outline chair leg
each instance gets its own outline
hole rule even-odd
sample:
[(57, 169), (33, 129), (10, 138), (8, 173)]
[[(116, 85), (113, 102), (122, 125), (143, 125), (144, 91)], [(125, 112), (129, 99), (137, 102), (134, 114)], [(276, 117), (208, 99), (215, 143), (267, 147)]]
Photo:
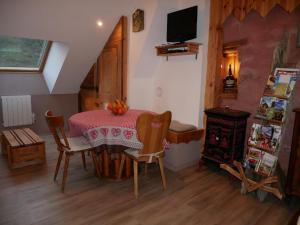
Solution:
[(147, 175), (148, 170), (148, 166), (147, 162), (145, 162), (144, 169), (144, 174)]
[(127, 155), (125, 158), (125, 168), (126, 168), (125, 172), (126, 178), (129, 178), (130, 177), (132, 173), (131, 170), (132, 172), (132, 167), (131, 165), (132, 159), (130, 159)]
[(65, 152), (61, 151), (60, 150), (59, 155), (56, 167), (54, 177), (54, 181), (56, 181), (57, 176), (60, 166), (63, 155), (63, 153)]
[(66, 153), (65, 162), (64, 169), (63, 178), (61, 191), (64, 192), (65, 185), (67, 177), (69, 163), (70, 157), (71, 155), (68, 153)]
[(91, 153), (94, 164), (96, 171), (98, 177), (100, 177), (100, 171), (98, 162), (95, 150), (91, 151)]
[(85, 153), (83, 150), (81, 153), (83, 165), (84, 169), (87, 170), (86, 164)]
[(120, 153), (118, 153), (116, 159), (114, 159), (114, 173), (113, 175), (117, 180), (118, 178), (120, 167), (120, 160), (121, 162), (120, 157)]
[(124, 153), (122, 153), (120, 166), (118, 174), (118, 179), (121, 179), (124, 165), (125, 160), (125, 156), (126, 157)]
[(109, 155), (107, 151), (107, 150), (106, 148), (103, 152), (103, 162), (104, 168), (103, 166), (104, 170), (104, 175), (105, 177), (109, 177), (110, 173), (110, 167), (109, 163), (110, 165)]
[(133, 162), (134, 168), (134, 192), (135, 198), (138, 198), (138, 163), (135, 159)]
[(162, 179), (163, 187), (166, 191), (167, 188), (167, 186), (164, 170), (163, 160), (162, 158), (158, 158), (159, 165)]

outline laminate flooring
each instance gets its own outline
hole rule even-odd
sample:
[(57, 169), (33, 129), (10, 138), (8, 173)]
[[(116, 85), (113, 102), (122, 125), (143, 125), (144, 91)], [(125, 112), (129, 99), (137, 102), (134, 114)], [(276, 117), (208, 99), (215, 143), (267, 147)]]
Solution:
[(0, 155), (0, 225), (7, 225), (90, 225), (94, 224), (113, 225), (187, 225), (191, 224), (208, 225), (285, 225), (300, 205), (297, 199), (293, 199), (288, 202), (278, 200), (270, 195), (262, 204), (252, 194), (241, 195), (239, 183), (230, 181), (225, 171), (213, 172), (205, 167), (199, 172), (196, 166), (188, 168), (176, 173), (166, 170), (168, 189), (163, 192), (158, 166), (151, 166), (146, 177), (141, 173), (139, 177), (139, 199), (135, 199), (133, 193), (133, 180), (116, 181), (104, 179), (99, 179), (94, 176), (94, 171), (91, 158), (87, 157), (88, 172), (83, 169), (80, 154), (70, 158), (69, 174), (64, 195), (59, 191), (62, 178), (62, 170), (60, 171), (57, 182), (53, 182), (54, 170), (58, 155), (55, 144), (50, 136), (45, 136), (46, 146), (47, 164), (43, 166), (33, 166), (12, 171), (8, 170), (6, 159)]

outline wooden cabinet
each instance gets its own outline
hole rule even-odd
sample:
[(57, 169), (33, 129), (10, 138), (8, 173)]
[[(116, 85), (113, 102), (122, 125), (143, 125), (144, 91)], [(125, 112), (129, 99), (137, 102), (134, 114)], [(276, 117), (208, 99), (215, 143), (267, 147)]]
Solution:
[(246, 129), (247, 123), (247, 119), (250, 115), (250, 113), (242, 111), (235, 110), (224, 108), (212, 108), (214, 109), (205, 110), (206, 115), (207, 115), (206, 134), (203, 156), (204, 159), (208, 159), (218, 163), (232, 163), (234, 160), (241, 161), (243, 157), (245, 136)]
[(296, 109), (294, 109), (295, 114), (295, 118), (293, 134), (291, 150), (287, 178), (286, 188), (286, 192), (291, 195), (295, 195), (300, 196), (300, 108)]
[(105, 104), (118, 98), (126, 102), (127, 98), (127, 21), (126, 17), (122, 16), (111, 34), (97, 60), (91, 68), (81, 86), (79, 94), (79, 111), (85, 111), (104, 108)]
[(97, 100), (98, 96), (98, 89), (87, 89), (81, 88), (79, 94), (79, 112), (95, 110), (99, 108)]
[(105, 103), (112, 101), (116, 99), (120, 99), (126, 102), (127, 98), (127, 19), (123, 16), (115, 27), (113, 31), (105, 45), (97, 61), (98, 66), (99, 88), (99, 107), (102, 108), (104, 107)]
[(98, 93), (98, 82), (99, 84), (97, 73), (97, 64), (95, 63), (91, 68), (86, 77), (82, 83), (80, 87), (80, 91), (78, 96), (78, 100), (79, 112), (86, 111), (94, 110), (98, 108), (99, 108), (97, 103)]

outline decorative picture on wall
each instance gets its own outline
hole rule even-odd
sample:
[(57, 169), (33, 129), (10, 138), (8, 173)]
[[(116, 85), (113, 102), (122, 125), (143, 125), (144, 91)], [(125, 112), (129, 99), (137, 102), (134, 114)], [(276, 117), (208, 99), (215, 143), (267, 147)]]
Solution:
[(140, 9), (138, 9), (133, 13), (132, 18), (132, 31), (134, 32), (138, 32), (144, 30), (144, 11)]

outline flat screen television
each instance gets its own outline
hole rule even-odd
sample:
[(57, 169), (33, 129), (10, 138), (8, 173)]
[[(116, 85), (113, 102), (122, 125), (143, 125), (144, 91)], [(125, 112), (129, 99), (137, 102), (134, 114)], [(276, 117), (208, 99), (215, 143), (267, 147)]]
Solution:
[(196, 38), (197, 32), (197, 12), (199, 7), (195, 6), (193, 7), (187, 8), (185, 9), (170, 13), (167, 16), (167, 42), (183, 42)]

